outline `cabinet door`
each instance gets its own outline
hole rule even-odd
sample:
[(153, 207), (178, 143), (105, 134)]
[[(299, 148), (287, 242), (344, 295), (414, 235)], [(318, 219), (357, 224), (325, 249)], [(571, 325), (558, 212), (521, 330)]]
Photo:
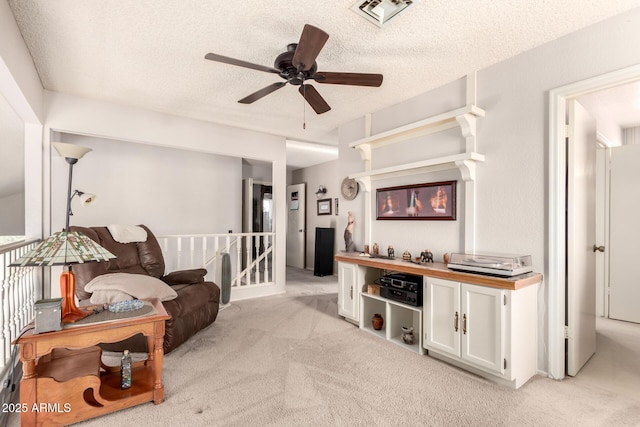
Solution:
[(424, 327), (425, 335), (424, 344), (425, 348), (458, 357), (460, 357), (460, 338), (462, 314), (460, 312), (460, 283), (446, 280), (425, 277), (425, 296), (426, 300), (425, 304), (426, 312), (424, 316)]
[(338, 301), (338, 313), (340, 315), (353, 320), (358, 321), (359, 315), (359, 307), (356, 303), (359, 299), (358, 287), (356, 283), (357, 279), (357, 266), (353, 264), (340, 262), (338, 265), (339, 286)]
[(504, 303), (505, 291), (501, 289), (465, 284), (461, 284), (462, 317), (461, 321), (462, 343), (462, 359), (469, 363), (481, 368), (503, 374), (505, 370), (505, 324), (505, 307)]

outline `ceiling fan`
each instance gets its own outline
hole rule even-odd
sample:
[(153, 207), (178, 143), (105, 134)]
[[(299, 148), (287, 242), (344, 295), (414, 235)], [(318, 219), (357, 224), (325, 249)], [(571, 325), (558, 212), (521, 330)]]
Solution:
[(288, 83), (299, 87), (298, 91), (318, 115), (330, 110), (331, 108), (314, 87), (306, 82), (311, 80), (323, 84), (334, 84), (379, 87), (384, 79), (381, 74), (331, 72), (318, 72), (315, 60), (330, 36), (322, 30), (306, 23), (303, 29), (299, 42), (287, 45), (287, 51), (277, 56), (274, 63), (274, 68), (260, 65), (212, 53), (206, 53), (205, 59), (271, 73), (278, 75), (286, 81), (274, 83), (253, 93), (237, 101), (243, 104), (250, 104), (283, 87)]

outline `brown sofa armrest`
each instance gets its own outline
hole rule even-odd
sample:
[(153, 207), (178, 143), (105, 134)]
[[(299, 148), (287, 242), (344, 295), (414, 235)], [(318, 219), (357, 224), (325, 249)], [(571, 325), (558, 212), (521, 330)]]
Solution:
[(207, 269), (201, 268), (199, 269), (183, 270), (172, 272), (162, 277), (161, 276), (161, 280), (170, 285), (189, 284), (199, 283), (204, 281), (204, 277), (207, 273)]

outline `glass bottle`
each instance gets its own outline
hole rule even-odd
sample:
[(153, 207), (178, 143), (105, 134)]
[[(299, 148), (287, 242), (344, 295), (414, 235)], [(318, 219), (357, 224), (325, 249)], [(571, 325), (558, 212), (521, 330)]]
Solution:
[(127, 389), (131, 387), (132, 379), (132, 361), (131, 356), (128, 349), (124, 351), (121, 361), (121, 370), (120, 368), (121, 376), (121, 389)]

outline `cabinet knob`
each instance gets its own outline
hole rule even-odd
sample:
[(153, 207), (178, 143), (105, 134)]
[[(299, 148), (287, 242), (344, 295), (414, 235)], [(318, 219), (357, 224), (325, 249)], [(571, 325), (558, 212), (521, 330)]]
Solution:
[(605, 247), (603, 246), (598, 246), (594, 244), (593, 247), (593, 252), (605, 252)]
[(459, 315), (457, 311), (456, 310), (454, 317), (454, 328), (455, 332), (457, 332), (459, 328), (458, 326), (459, 320)]

